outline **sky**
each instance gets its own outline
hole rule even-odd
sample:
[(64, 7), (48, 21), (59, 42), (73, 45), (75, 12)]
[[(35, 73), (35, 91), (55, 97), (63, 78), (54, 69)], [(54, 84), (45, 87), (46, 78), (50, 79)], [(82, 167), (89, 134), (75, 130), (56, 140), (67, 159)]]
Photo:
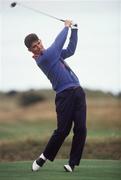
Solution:
[[(121, 1), (117, 0), (81, 0), (76, 1), (65, 0), (65, 1), (35, 0), (23, 1), (17, 0), (22, 4), (26, 5), (30, 7), (64, 19), (71, 19), (78, 24), (78, 43), (76, 51), (74, 55), (66, 60), (69, 65), (77, 75), (80, 81), (81, 86), (94, 90), (100, 90), (108, 92), (117, 93), (121, 91), (121, 45), (120, 47), (121, 37), (120, 35), (121, 31)], [(36, 89), (51, 88), (50, 82), (38, 67), (32, 58), (32, 54), (28, 51), (24, 45), (24, 39), (27, 34), (32, 33), (36, 33), (40, 38), (46, 48), (52, 43), (58, 34), (63, 28), (64, 24), (57, 20), (50, 18), (38, 13), (34, 12), (19, 5), (14, 8), (10, 8), (10, 3), (13, 1), (7, 0), (0, 0), (0, 91), (21, 90)], [(66, 47), (69, 40), (70, 32), (69, 32), (67, 41), (64, 47)]]

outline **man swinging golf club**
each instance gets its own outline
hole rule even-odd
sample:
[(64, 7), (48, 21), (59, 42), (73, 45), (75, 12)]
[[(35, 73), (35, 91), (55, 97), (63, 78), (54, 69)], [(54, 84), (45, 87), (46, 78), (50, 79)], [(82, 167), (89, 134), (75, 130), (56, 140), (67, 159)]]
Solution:
[[(68, 65), (66, 64), (65, 59), (73, 55), (75, 51), (77, 43), (77, 31), (78, 31), (77, 27), (74, 27), (71, 20), (65, 20), (65, 26), (56, 38), (49, 48), (45, 49), (41, 41), (36, 34), (30, 34), (26, 36), (24, 42), (29, 51), (33, 53), (33, 57), (39, 67), (51, 82), (53, 88), (56, 92), (56, 96), (55, 101), (57, 117), (57, 129), (53, 133), (49, 141), (41, 155), (33, 162), (32, 167), (32, 171), (38, 171), (44, 164), (48, 160), (53, 161), (56, 155), (65, 139), (69, 134), (73, 124), (74, 124), (73, 131), (73, 136), (70, 154), (68, 164), (64, 165), (64, 169), (68, 172), (72, 172), (77, 164), (78, 166), (81, 159), (84, 146), (86, 137), (86, 104), (85, 95), (84, 91), (80, 85), (78, 78)], [(71, 34), (69, 43), (66, 49), (63, 49), (63, 47), (67, 37), (69, 29), (71, 29)]]

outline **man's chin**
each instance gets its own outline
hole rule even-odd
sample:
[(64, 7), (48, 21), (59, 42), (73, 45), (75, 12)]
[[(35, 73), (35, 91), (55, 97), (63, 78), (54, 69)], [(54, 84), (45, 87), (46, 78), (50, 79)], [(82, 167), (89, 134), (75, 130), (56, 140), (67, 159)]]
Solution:
[(39, 56), (41, 53), (41, 51), (39, 51), (34, 54), (37, 56)]
[(39, 54), (43, 55), (43, 53), (44, 49), (42, 49)]

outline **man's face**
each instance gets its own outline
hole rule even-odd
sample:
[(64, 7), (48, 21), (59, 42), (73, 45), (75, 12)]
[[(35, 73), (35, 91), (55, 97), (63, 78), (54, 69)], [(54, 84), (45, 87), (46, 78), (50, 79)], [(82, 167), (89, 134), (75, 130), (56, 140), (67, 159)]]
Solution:
[(42, 41), (40, 40), (36, 40), (38, 41), (33, 42), (30, 48), (29, 47), (29, 51), (30, 51), (35, 55), (39, 55), (43, 52), (44, 48), (42, 44)]

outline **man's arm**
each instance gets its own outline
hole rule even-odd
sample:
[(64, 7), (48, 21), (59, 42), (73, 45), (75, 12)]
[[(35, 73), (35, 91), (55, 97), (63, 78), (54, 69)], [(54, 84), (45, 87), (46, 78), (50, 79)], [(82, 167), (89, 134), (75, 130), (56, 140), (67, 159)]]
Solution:
[(72, 23), (72, 21), (68, 20), (66, 20), (65, 23), (65, 27), (64, 28), (59, 34), (56, 38), (52, 45), (46, 50), (48, 57), (52, 56), (51, 55), (55, 57), (59, 57), (62, 51), (62, 49), (66, 40), (68, 33), (69, 27), (71, 27)]
[(50, 48), (54, 48), (59, 51), (61, 51), (63, 47), (67, 37), (68, 31), (68, 27), (65, 27), (58, 35), (53, 43), (50, 47)]
[(75, 29), (76, 28), (73, 29), (72, 27), (71, 31), (71, 35), (69, 43), (66, 49), (63, 49), (61, 53), (61, 57), (64, 59), (65, 59), (73, 55), (75, 52), (77, 44), (78, 36), (77, 38), (77, 33), (78, 29), (77, 28)]

